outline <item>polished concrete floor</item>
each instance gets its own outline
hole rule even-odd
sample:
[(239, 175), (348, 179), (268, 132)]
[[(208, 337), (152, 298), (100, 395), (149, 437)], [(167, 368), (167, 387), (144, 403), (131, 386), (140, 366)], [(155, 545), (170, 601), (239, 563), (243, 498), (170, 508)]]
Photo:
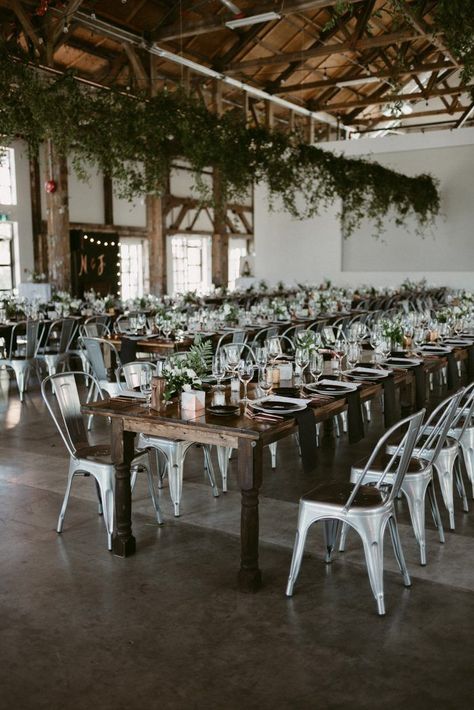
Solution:
[[(474, 512), (464, 514), (456, 500), (456, 532), (448, 532), (445, 546), (439, 545), (432, 524), (428, 522), (428, 565), (421, 569), (403, 501), (399, 513), (402, 539), (413, 582), (411, 589), (404, 589), (387, 539), (385, 577), (387, 616), (377, 617), (357, 539), (350, 537), (347, 552), (325, 566), (320, 531), (314, 529), (293, 599), (283, 596), (296, 523), (298, 496), (323, 478), (347, 476), (347, 464), (363, 455), (380, 434), (380, 417), (376, 410), (365, 441), (350, 448), (344, 437), (337, 443), (331, 434), (322, 439), (317, 480), (304, 475), (292, 439), (280, 444), (277, 471), (271, 471), (267, 457), (261, 507), (263, 589), (254, 596), (236, 592), (236, 573), (239, 561), (239, 496), (235, 483), (235, 460), (231, 462), (231, 491), (214, 500), (202, 472), (202, 452), (197, 448), (187, 461), (181, 519), (172, 519), (167, 487), (160, 493), (166, 524), (157, 527), (143, 480), (134, 493), (134, 528), (138, 548), (136, 556), (123, 560), (108, 553), (102, 519), (96, 514), (95, 489), (90, 479), (76, 480), (62, 535), (56, 535), (55, 526), (64, 491), (68, 456), (42, 404), (36, 385), (21, 406), (4, 373), (0, 377), (0, 562), (0, 708), (5, 710), (136, 709), (306, 709), (347, 708), (470, 708), (474, 691)], [(95, 427), (94, 437), (107, 438), (107, 429)]]

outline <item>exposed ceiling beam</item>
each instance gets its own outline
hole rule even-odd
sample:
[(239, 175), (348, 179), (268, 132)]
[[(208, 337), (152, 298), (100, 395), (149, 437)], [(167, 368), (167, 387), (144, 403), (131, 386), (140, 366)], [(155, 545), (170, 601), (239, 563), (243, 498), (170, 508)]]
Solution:
[[(301, 84), (289, 84), (278, 89), (274, 92), (278, 94), (289, 93), (294, 93), (311, 89), (324, 88), (332, 86), (337, 86), (345, 80), (342, 76)], [(413, 74), (434, 71), (451, 68), (451, 64), (444, 62), (414, 65), (410, 68), (397, 73), (396, 76), (408, 76)], [(361, 74), (352, 77), (347, 81), (359, 81), (362, 86), (365, 78), (370, 79), (375, 78), (382, 79), (392, 79), (395, 75), (395, 70), (390, 71), (375, 72), (368, 74)]]
[(64, 33), (64, 22), (70, 22), (72, 19), (74, 14), (79, 8), (83, 2), (83, 0), (70, 0), (62, 11), (62, 16), (57, 22), (53, 32), (52, 39), (52, 43), (54, 47)]
[(355, 44), (359, 40), (360, 40), (365, 32), (373, 10), (376, 0), (366, 0), (364, 7), (362, 7), (360, 12), (359, 12), (352, 40)]
[[(411, 6), (409, 6), (404, 0), (400, 0), (399, 5), (406, 19), (412, 26), (415, 29), (422, 35), (433, 32), (432, 28), (424, 21), (422, 17), (418, 16)], [(451, 60), (455, 66), (460, 67), (459, 63), (444, 43), (438, 34), (433, 34), (432, 43), (445, 55)]]
[[(230, 13), (223, 14), (225, 15), (211, 16), (198, 22), (187, 23), (177, 22), (172, 24), (159, 26), (152, 34), (153, 41), (168, 41), (193, 36), (205, 34), (225, 29), (227, 29), (225, 23), (236, 16)], [(276, 12), (282, 17), (286, 15), (320, 9), (337, 5), (341, 0), (288, 0), (280, 3), (268, 2), (252, 7), (250, 17), (272, 11)], [(344, 0), (349, 4), (354, 4), (362, 0)]]
[(11, 7), (21, 24), (23, 30), (30, 40), (39, 54), (43, 51), (44, 47), (43, 38), (38, 34), (31, 21), (29, 14), (27, 13), (19, 0), (10, 0)]
[(138, 86), (142, 90), (150, 88), (150, 82), (149, 77), (143, 65), (141, 60), (133, 46), (127, 43), (123, 43), (123, 48), (127, 56), (128, 60), (136, 78)]
[(411, 101), (426, 100), (432, 98), (456, 94), (462, 94), (470, 91), (474, 89), (474, 85), (469, 86), (455, 87), (450, 87), (433, 90), (428, 97), (423, 93), (408, 93), (395, 95), (391, 94), (386, 94), (380, 97), (371, 97), (364, 99), (359, 99), (355, 101), (349, 101), (323, 105), (315, 103), (315, 110), (338, 111), (384, 104), (389, 102), (389, 104), (401, 101)]
[[(412, 31), (402, 31), (393, 33), (383, 34), (373, 37), (368, 37), (360, 40), (353, 44), (352, 42), (335, 43), (297, 52), (284, 53), (280, 53), (267, 57), (256, 58), (237, 63), (231, 63), (226, 67), (227, 71), (234, 73), (243, 71), (244, 69), (257, 68), (274, 64), (282, 64), (289, 63), (293, 61), (301, 61), (317, 57), (324, 57), (334, 54), (340, 54), (346, 52), (351, 52), (373, 48), (386, 46), (412, 40), (420, 39), (420, 37)], [(422, 39), (430, 40), (431, 36), (426, 36)]]
[(455, 128), (461, 128), (473, 115), (474, 117), (474, 101), (464, 112), (460, 118), (455, 125)]

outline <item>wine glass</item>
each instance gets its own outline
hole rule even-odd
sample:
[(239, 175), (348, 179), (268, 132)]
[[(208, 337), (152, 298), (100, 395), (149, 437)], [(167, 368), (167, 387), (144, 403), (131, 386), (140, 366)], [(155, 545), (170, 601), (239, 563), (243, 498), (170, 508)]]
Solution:
[(322, 373), (324, 365), (323, 355), (317, 351), (313, 351), (310, 356), (309, 365), (309, 371), (312, 377), (314, 382), (318, 382), (317, 381)]
[(145, 404), (141, 406), (145, 406), (148, 410), (150, 409), (152, 389), (152, 369), (148, 367), (142, 367), (140, 374), (140, 391), (145, 397)]
[(271, 361), (273, 367), (275, 367), (276, 361), (281, 354), (282, 354), (281, 343), (278, 337), (272, 337), (265, 341), (265, 345), (267, 349), (268, 356)]
[(225, 353), (227, 365), (227, 369), (232, 373), (235, 374), (235, 371), (239, 364), (240, 356), (240, 346), (231, 344), (225, 347)]
[(212, 373), (217, 381), (217, 385), (213, 388), (218, 391), (225, 389), (222, 385), (221, 382), (226, 373), (227, 363), (226, 357), (224, 351), (220, 350), (213, 356), (212, 365)]
[(139, 313), (136, 318), (137, 325), (137, 329), (141, 331), (146, 327), (146, 315), (143, 313)]
[(336, 359), (336, 363), (337, 367), (335, 368), (339, 377), (341, 376), (342, 372), (342, 361), (345, 355), (346, 345), (344, 339), (338, 338), (335, 342), (333, 348), (333, 354)]
[(273, 386), (273, 368), (266, 365), (260, 368), (259, 367), (258, 380), (258, 385), (265, 397), (269, 394)]
[(167, 319), (163, 321), (162, 327), (162, 331), (164, 336), (166, 340), (170, 340), (170, 335), (172, 331), (172, 328), (171, 321)]
[(268, 351), (266, 347), (259, 346), (255, 348), (256, 364), (260, 369), (266, 366), (268, 361)]
[(360, 345), (356, 342), (351, 342), (346, 344), (346, 359), (348, 367), (352, 369), (356, 365), (359, 360), (361, 352)]
[(425, 343), (426, 334), (425, 331), (424, 327), (415, 327), (413, 333), (413, 343), (417, 349)]
[(247, 403), (251, 400), (247, 397), (247, 393), (248, 383), (252, 380), (254, 373), (255, 364), (251, 361), (240, 360), (238, 367), (238, 375), (240, 380), (244, 385), (244, 397), (240, 401), (243, 403)]
[(300, 368), (300, 382), (302, 387), (304, 381), (304, 369), (308, 366), (309, 360), (309, 351), (305, 348), (297, 347), (295, 350), (295, 365)]
[(137, 334), (138, 326), (138, 320), (136, 316), (129, 316), (129, 325), (130, 329), (133, 334)]

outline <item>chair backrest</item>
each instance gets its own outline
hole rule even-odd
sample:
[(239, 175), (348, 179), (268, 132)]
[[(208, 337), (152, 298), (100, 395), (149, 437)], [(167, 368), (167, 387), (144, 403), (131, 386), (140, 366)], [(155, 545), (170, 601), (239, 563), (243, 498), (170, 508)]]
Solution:
[[(66, 372), (48, 376), (42, 381), (41, 388), (42, 397), (70, 454), (74, 457), (78, 449), (89, 444), (87, 431), (81, 409), (81, 403), (76, 378), (82, 378), (88, 390), (92, 384), (100, 399), (103, 398), (98, 380), (91, 375), (80, 371)], [(54, 401), (59, 411), (59, 417), (53, 405)]]
[(238, 346), (240, 353), (239, 352), (240, 359), (249, 360), (249, 359), (255, 361), (255, 353), (252, 347), (247, 343), (242, 343), (236, 342), (238, 343), (227, 343), (221, 346), (220, 351), (226, 352), (229, 347), (233, 347)]
[(110, 335), (110, 330), (107, 325), (98, 321), (97, 322), (83, 323), (79, 328), (79, 333), (82, 338), (87, 337), (98, 337), (103, 338), (108, 335)]
[(456, 411), (451, 423), (449, 434), (459, 441), (462, 437), (467, 427), (471, 425), (471, 421), (474, 414), (474, 381), (464, 389), (464, 392), (460, 400)]
[(265, 340), (271, 337), (278, 336), (278, 326), (271, 326), (267, 327), (261, 329), (255, 334), (251, 344), (252, 347), (258, 346), (263, 344)]
[(33, 359), (37, 354), (42, 323), (39, 321), (29, 319), (26, 321), (20, 321), (13, 326), (11, 334), (9, 352), (8, 356), (11, 360), (14, 355), (17, 340), (17, 336), (24, 334), (26, 335), (25, 351), (24, 354), (25, 359)]
[(76, 326), (76, 319), (67, 317), (69, 318), (57, 319), (50, 324), (47, 335), (43, 342), (45, 350), (52, 346), (53, 346), (56, 353), (61, 354), (65, 353), (73, 337)]
[(111, 359), (114, 357), (116, 366), (121, 366), (121, 361), (117, 349), (111, 342), (101, 338), (96, 338), (84, 337), (82, 341), (86, 350), (87, 357), (90, 363), (93, 372), (98, 381), (108, 381), (108, 377), (107, 366), (104, 357), (104, 352), (108, 352)]
[(149, 371), (152, 375), (157, 373), (157, 367), (150, 362), (144, 361), (134, 361), (122, 365), (116, 369), (116, 380), (118, 384), (122, 384), (122, 377), (125, 381), (126, 389), (134, 389), (141, 386), (141, 373), (144, 371)]
[(443, 446), (454, 419), (458, 405), (464, 393), (464, 387), (457, 392), (444, 400), (435, 408), (420, 430), (417, 442), (417, 457), (422, 458), (424, 453), (429, 453), (429, 461), (435, 461), (439, 454)]
[(394, 434), (407, 427), (406, 431), (396, 449), (388, 461), (375, 486), (379, 490), (383, 485), (389, 473), (393, 481), (390, 492), (385, 502), (391, 502), (399, 492), (411, 458), (424, 416), (426, 410), (422, 410), (398, 422), (387, 431), (380, 439), (373, 450), (360, 476), (344, 506), (346, 511), (350, 508), (374, 461), (381, 451), (384, 451), (387, 443)]
[(342, 323), (338, 326), (334, 325), (327, 325), (322, 328), (321, 333), (323, 344), (326, 347), (332, 348), (334, 346), (338, 339), (346, 340), (346, 337), (343, 331)]

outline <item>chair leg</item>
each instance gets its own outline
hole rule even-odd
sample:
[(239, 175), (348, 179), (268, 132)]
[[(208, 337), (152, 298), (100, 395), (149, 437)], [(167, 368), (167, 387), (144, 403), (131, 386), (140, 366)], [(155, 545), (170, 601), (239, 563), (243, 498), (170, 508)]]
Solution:
[(459, 496), (461, 498), (464, 512), (469, 512), (469, 509), (466, 492), (462, 475), (460, 462), (459, 455), (456, 459), (454, 466), (454, 478)]
[(413, 481), (405, 478), (402, 484), (402, 490), (407, 500), (411, 520), (414, 533), (419, 546), (420, 554), (420, 563), (422, 566), (426, 565), (426, 542), (425, 519), (425, 504), (426, 490), (431, 481)]
[(340, 520), (324, 520), (324, 533), (326, 548), (325, 562), (328, 564), (332, 562), (332, 554), (334, 549), (338, 534), (340, 526)]
[(411, 582), (404, 556), (396, 520), (394, 516), (391, 516), (388, 521), (388, 524), (393, 546), (394, 551), (400, 571), (401, 571), (404, 581), (404, 585), (407, 587), (411, 586)]
[(225, 494), (228, 491), (227, 480), (228, 475), (229, 459), (229, 448), (231, 451), (231, 447), (217, 446), (216, 448), (217, 452), (217, 456), (219, 468), (221, 474), (222, 482), (222, 489)]
[(440, 487), (444, 503), (448, 512), (450, 524), (450, 529), (455, 530), (453, 491), (453, 472), (454, 464), (457, 454), (457, 450), (454, 454), (446, 450), (442, 450), (439, 455), (434, 465), (438, 475)]
[(338, 552), (345, 552), (345, 547), (348, 533), (350, 529), (350, 526), (346, 523), (342, 523), (341, 530), (339, 546), (338, 550), (340, 551)]
[(467, 475), (472, 487), (472, 497), (474, 500), (474, 427), (466, 430), (460, 443), (462, 453)]
[(438, 530), (438, 532), (440, 543), (444, 544), (445, 542), (444, 530), (440, 514), (436, 496), (433, 481), (431, 481), (429, 485), (427, 490), (433, 519), (434, 523)]
[(362, 538), (369, 580), (372, 591), (376, 601), (379, 615), (385, 615), (383, 579), (383, 537), (382, 522), (380, 521), (377, 529), (371, 529), (367, 528), (360, 532)]
[(103, 516), (107, 534), (107, 540), (108, 550), (112, 551), (113, 520), (114, 516), (114, 491), (107, 482), (98, 478), (97, 481), (100, 489), (103, 512)]
[(183, 456), (177, 446), (170, 447), (168, 454), (168, 468), (169, 490), (174, 509), (174, 517), (180, 517), (180, 503), (182, 495), (183, 477)]
[(211, 447), (205, 444), (203, 447), (203, 451), (206, 468), (213, 495), (215, 497), (219, 497), (219, 491), (215, 481), (214, 470), (211, 457)]
[(163, 525), (163, 520), (157, 496), (156, 495), (153, 479), (153, 472), (151, 467), (147, 467), (146, 470), (148, 487), (150, 495), (155, 512), (157, 522), (159, 525)]
[(65, 494), (59, 516), (56, 529), (57, 533), (61, 533), (62, 532), (64, 520), (69, 499), (72, 484), (75, 473), (73, 463), (71, 460), (69, 469), (68, 478)]
[(312, 521), (307, 519), (305, 508), (300, 504), (297, 530), (296, 534), (289, 574), (286, 590), (286, 596), (292, 597), (293, 593), (293, 588), (299, 574), (308, 530)]
[(98, 513), (99, 515), (103, 515), (103, 510), (101, 496), (100, 488), (96, 479), (95, 478), (96, 493), (97, 491), (98, 501)]
[(276, 469), (276, 464), (277, 444), (279, 442), (274, 442), (270, 444), (269, 445), (269, 449), (271, 457), (271, 467), (272, 469)]

